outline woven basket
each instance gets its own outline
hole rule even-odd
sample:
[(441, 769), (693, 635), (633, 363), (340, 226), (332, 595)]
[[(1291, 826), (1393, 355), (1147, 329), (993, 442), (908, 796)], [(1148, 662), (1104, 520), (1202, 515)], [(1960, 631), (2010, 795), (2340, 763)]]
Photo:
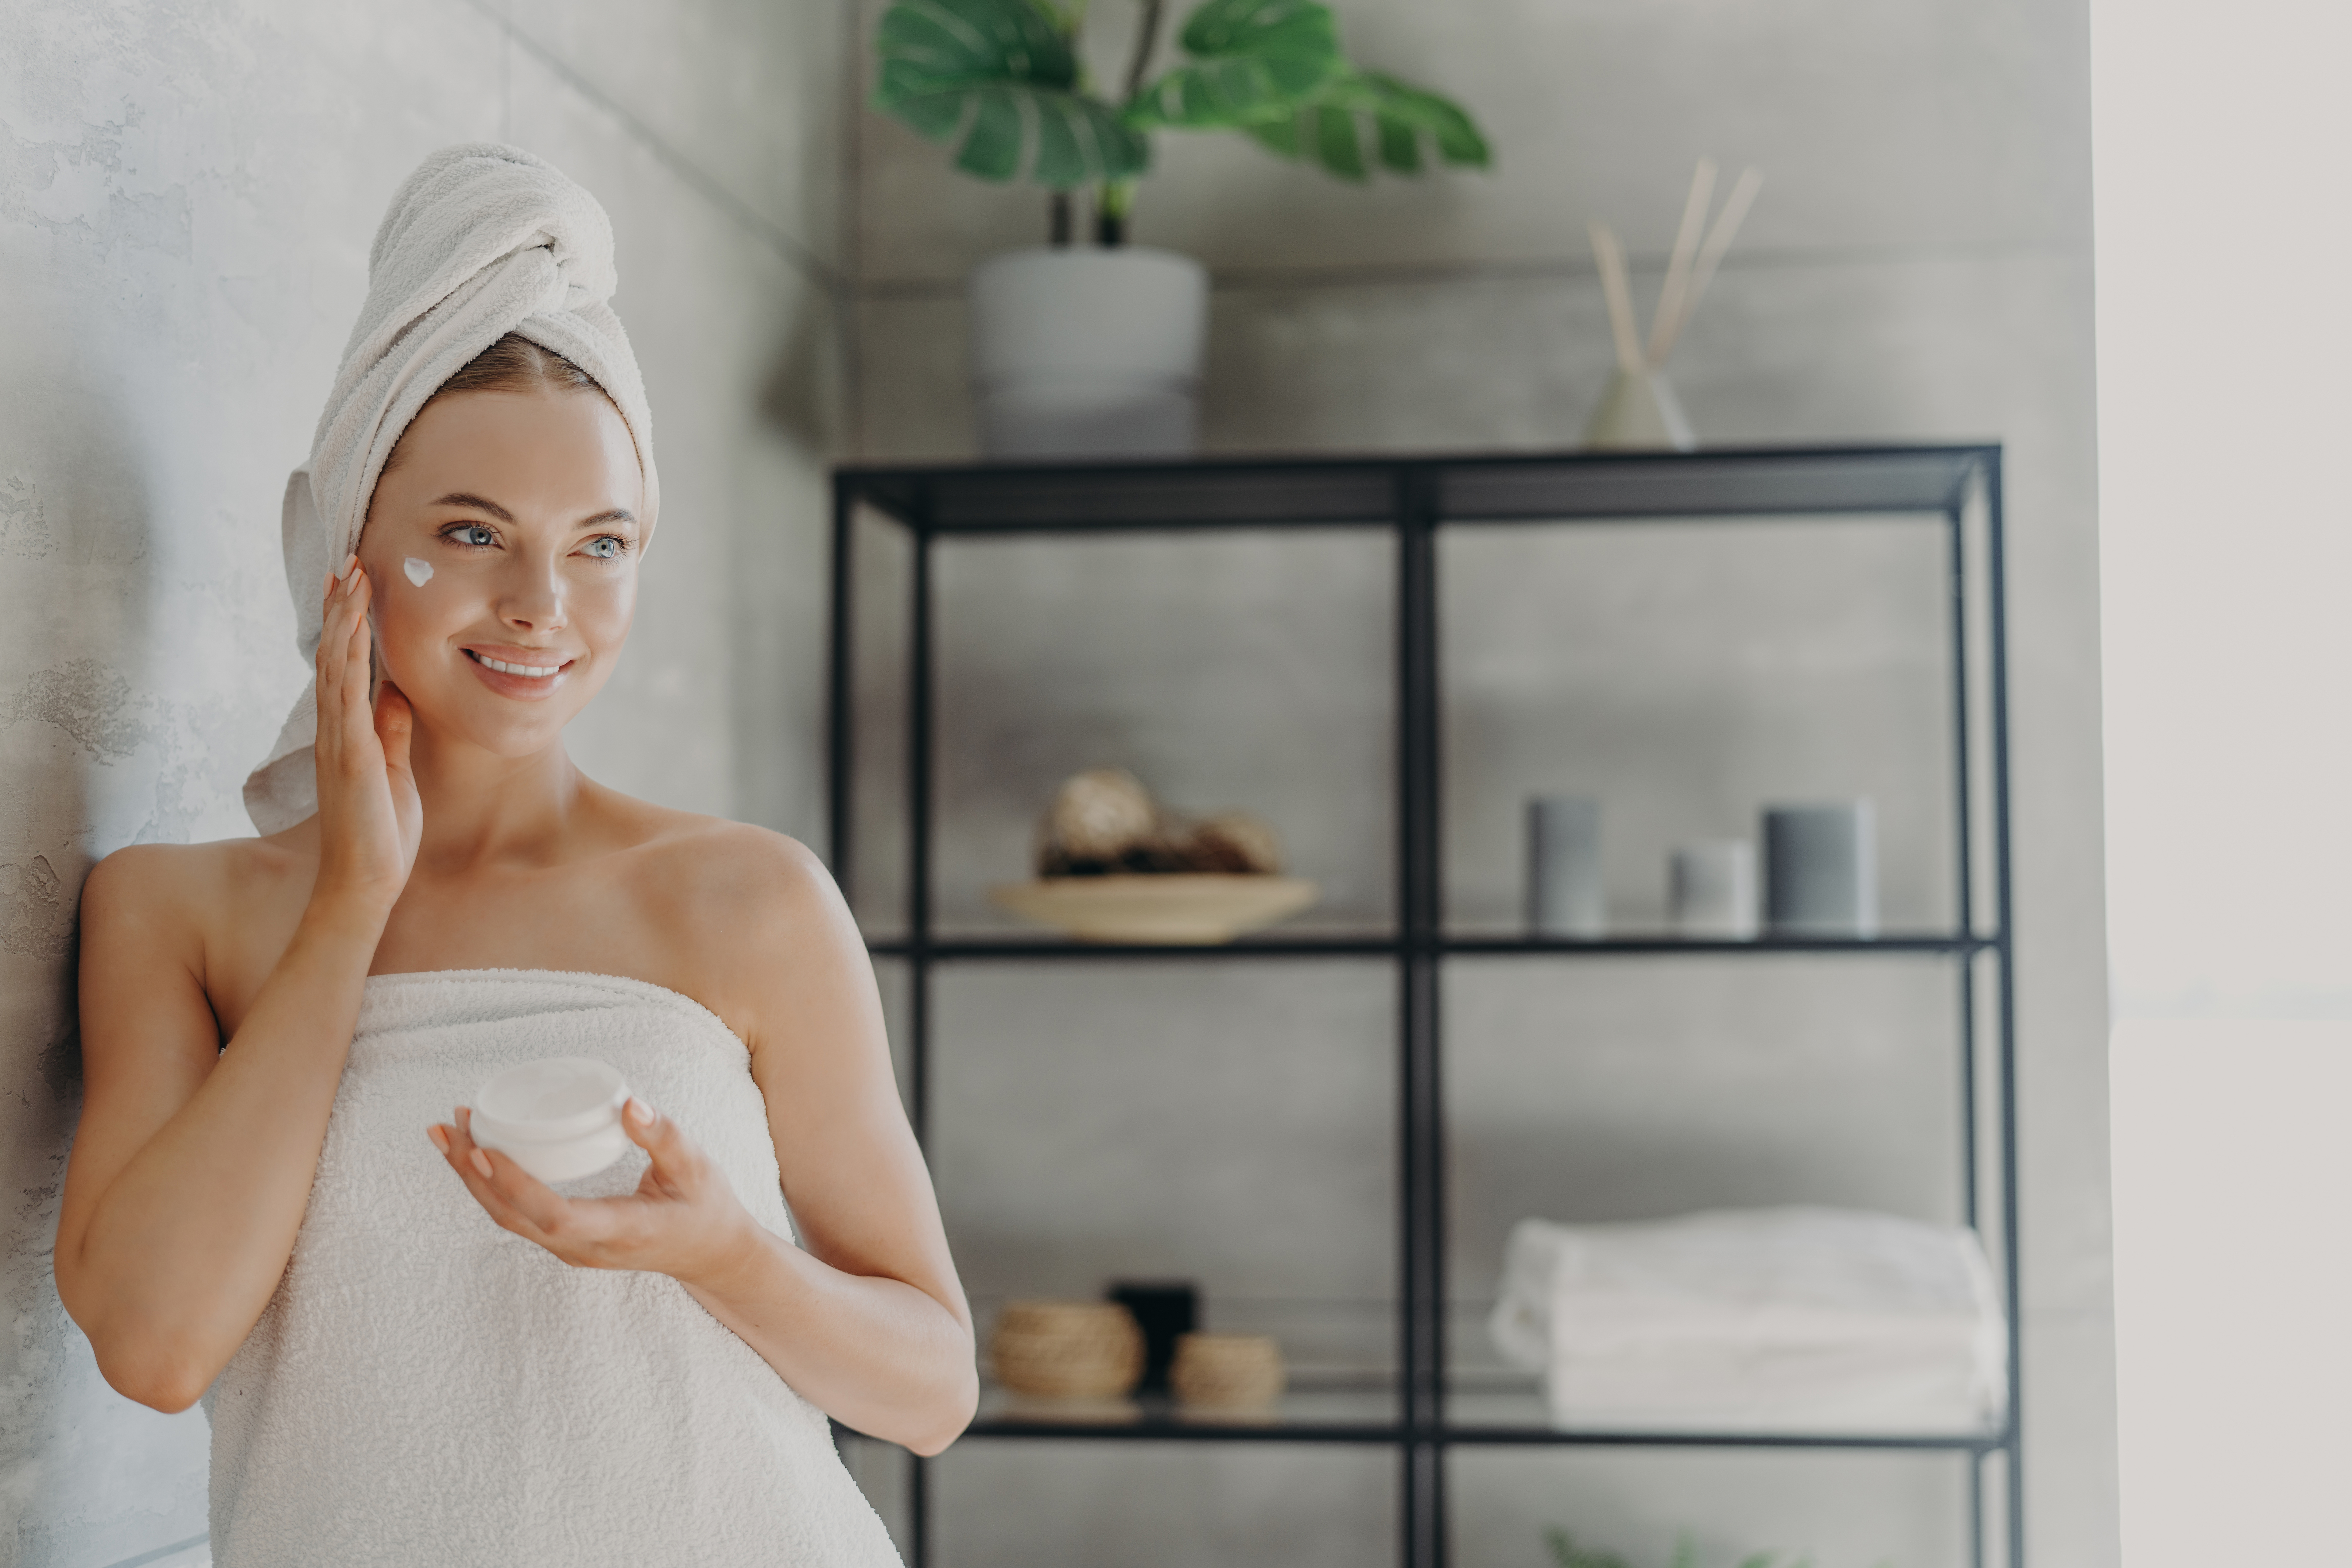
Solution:
[(1029, 1301), (1009, 1302), (1000, 1313), (989, 1350), (995, 1381), (1014, 1393), (1057, 1399), (1108, 1398), (1126, 1394), (1140, 1378), (1145, 1342), (1129, 1310), (1115, 1302)]
[(1240, 1410), (1264, 1408), (1275, 1403), (1285, 1390), (1287, 1376), (1276, 1341), (1268, 1336), (1193, 1333), (1180, 1336), (1171, 1375), (1171, 1387), (1185, 1405)]

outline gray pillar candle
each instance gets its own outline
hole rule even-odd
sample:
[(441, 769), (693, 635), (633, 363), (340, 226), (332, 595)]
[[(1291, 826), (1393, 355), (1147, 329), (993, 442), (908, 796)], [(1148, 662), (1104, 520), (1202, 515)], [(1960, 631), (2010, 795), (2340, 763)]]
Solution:
[(1870, 938), (1877, 932), (1877, 879), (1874, 805), (1864, 799), (1832, 804), (1767, 807), (1762, 815), (1767, 926), (1774, 936)]
[(1677, 847), (1670, 859), (1669, 904), (1674, 929), (1679, 936), (1697, 940), (1748, 941), (1759, 934), (1755, 846), (1746, 840), (1712, 840)]
[(1539, 936), (1586, 939), (1601, 937), (1606, 931), (1606, 901), (1601, 844), (1601, 802), (1589, 797), (1543, 796), (1530, 798), (1528, 806), (1528, 919), (1531, 932)]

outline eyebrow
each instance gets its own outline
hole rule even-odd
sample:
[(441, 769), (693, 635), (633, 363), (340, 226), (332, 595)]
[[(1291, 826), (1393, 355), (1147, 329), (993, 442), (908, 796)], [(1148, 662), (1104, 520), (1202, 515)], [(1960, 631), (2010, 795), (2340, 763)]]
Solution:
[(474, 494), (463, 492), (455, 492), (444, 496), (430, 503), (435, 506), (450, 506), (469, 508), (488, 512), (501, 521), (512, 524), (515, 520), (509, 511), (494, 501)]
[[(431, 505), (469, 508), (488, 513), (502, 522), (512, 524), (516, 520), (508, 510), (488, 499), (467, 492), (454, 492), (437, 499)], [(616, 522), (635, 523), (637, 520), (627, 509), (613, 508), (581, 520), (575, 526), (583, 528)]]

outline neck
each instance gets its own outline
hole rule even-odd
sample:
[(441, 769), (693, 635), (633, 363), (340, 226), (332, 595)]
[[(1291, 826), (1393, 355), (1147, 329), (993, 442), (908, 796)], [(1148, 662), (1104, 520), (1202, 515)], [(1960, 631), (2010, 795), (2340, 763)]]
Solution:
[(572, 762), (560, 741), (541, 752), (520, 757), (499, 756), (464, 742), (439, 735), (420, 721), (413, 734), (411, 763), (422, 806), (423, 825), (417, 869), (447, 876), (499, 863), (542, 864), (560, 856), (560, 844), (577, 821), (592, 784)]

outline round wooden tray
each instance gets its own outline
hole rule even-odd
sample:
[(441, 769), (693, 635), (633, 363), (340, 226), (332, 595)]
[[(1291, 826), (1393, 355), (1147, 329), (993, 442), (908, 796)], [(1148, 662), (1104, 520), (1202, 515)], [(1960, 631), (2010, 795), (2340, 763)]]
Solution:
[(1265, 874), (1166, 874), (1052, 878), (991, 889), (991, 900), (1015, 914), (1088, 942), (1207, 945), (1227, 942), (1245, 932), (1271, 925), (1310, 906), (1319, 893), (1315, 882)]

